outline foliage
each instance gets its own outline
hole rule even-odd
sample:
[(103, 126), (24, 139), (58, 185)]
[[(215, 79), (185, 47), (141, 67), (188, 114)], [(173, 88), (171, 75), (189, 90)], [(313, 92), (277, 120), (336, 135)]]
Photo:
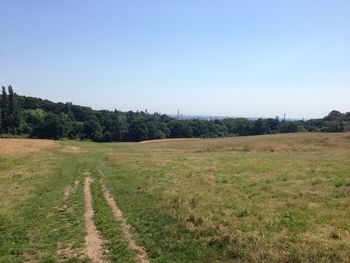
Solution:
[(0, 99), (0, 133), (11, 135), (26, 134), (34, 138), (45, 138), (56, 139), (65, 138), (87, 140), (92, 140), (98, 142), (125, 141), (137, 141), (168, 138), (209, 138), (284, 133), (303, 132), (308, 131), (341, 132), (350, 130), (350, 112), (344, 113), (333, 111), (323, 119), (314, 119), (303, 121), (280, 120), (271, 118), (254, 120), (242, 118), (229, 118), (222, 120), (201, 120), (197, 119), (185, 120), (176, 119), (166, 115), (152, 114), (141, 112), (127, 112), (102, 110), (98, 111), (87, 107), (75, 105), (71, 103), (56, 103), (38, 98), (20, 96), (14, 93), (13, 89), (10, 85), (7, 90), (2, 86), (2, 95)]

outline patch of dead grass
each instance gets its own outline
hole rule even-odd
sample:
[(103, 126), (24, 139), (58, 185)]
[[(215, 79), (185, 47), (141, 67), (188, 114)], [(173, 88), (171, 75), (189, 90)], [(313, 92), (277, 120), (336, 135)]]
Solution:
[(0, 155), (22, 155), (36, 152), (53, 148), (57, 146), (57, 142), (49, 140), (19, 139), (0, 139)]
[(60, 151), (67, 153), (85, 153), (88, 151), (86, 150), (85, 150), (79, 147), (73, 146), (67, 146), (61, 149), (63, 150)]
[(148, 144), (152, 143), (167, 142), (171, 142), (188, 141), (193, 141), (198, 139), (194, 138), (170, 138), (168, 139), (163, 139), (149, 140), (138, 142), (138, 144)]
[[(130, 177), (116, 176), (131, 193), (135, 190), (138, 196), (155, 195), (157, 201), (152, 201), (152, 207), (156, 207), (162, 212), (175, 218), (207, 246), (221, 247), (226, 249), (227, 253), (247, 253), (239, 256), (248, 259), (245, 255), (251, 255), (254, 260), (236, 261), (240, 262), (296, 262), (291, 255), (298, 253), (305, 262), (312, 253), (323, 253), (326, 247), (330, 251), (317, 257), (327, 257), (333, 253), (349, 252), (348, 242), (349, 238), (348, 207), (347, 203), (350, 190), (347, 177), (350, 152), (349, 134), (304, 133), (306, 134), (286, 134), (210, 139), (182, 140), (169, 141), (163, 140), (152, 143), (134, 143), (126, 146), (127, 152), (117, 152), (108, 154), (107, 160), (121, 167), (124, 173), (130, 173)], [(340, 186), (335, 186), (334, 181), (342, 177)], [(344, 244), (344, 248), (338, 248)]]

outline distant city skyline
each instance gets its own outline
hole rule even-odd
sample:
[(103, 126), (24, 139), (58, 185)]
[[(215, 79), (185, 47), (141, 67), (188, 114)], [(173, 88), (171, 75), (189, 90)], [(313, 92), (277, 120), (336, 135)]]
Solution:
[(238, 116), (245, 117), (282, 117), (285, 112), (289, 118), (321, 118), (333, 110), (344, 112), (350, 111), (350, 1), (341, 0), (251, 1), (208, 0), (196, 1), (131, 1), (51, 1), (37, 0), (33, 1), (5, 0), (0, 2), (2, 21), (0, 25), (0, 85), (12, 85), (17, 93), (62, 102), (71, 102), (96, 109), (143, 110), (168, 114), (176, 114), (178, 109), (185, 115)]
[[(116, 107), (118, 106), (108, 108), (106, 107), (94, 107), (93, 105), (81, 104), (77, 103), (73, 101), (69, 101), (50, 99), (45, 97), (39, 96), (34, 96), (30, 94), (25, 94), (20, 92), (16, 89), (16, 94), (32, 97), (37, 97), (43, 99), (47, 99), (54, 102), (67, 103), (72, 103), (80, 106), (84, 106), (89, 107), (95, 110), (111, 110), (109, 111), (117, 110), (125, 112), (130, 111), (141, 112), (141, 111), (146, 113), (153, 114), (155, 113), (164, 114), (175, 117), (184, 116), (185, 118), (194, 116), (199, 117), (209, 117), (213, 119), (216, 117), (220, 119), (225, 118), (246, 118), (250, 119), (267, 118), (274, 118), (278, 117), (279, 119), (296, 120), (319, 118), (323, 118), (330, 112), (333, 110), (340, 110), (335, 108), (319, 116), (311, 117), (290, 116), (285, 113), (278, 113), (274, 115), (248, 115), (226, 114), (202, 113), (201, 112), (195, 113), (191, 113), (181, 112), (179, 108), (173, 111), (167, 112), (162, 112), (153, 110), (148, 108), (142, 109), (137, 108), (129, 109), (127, 108), (123, 109)], [(341, 111), (340, 111), (344, 113), (346, 112), (350, 112), (350, 110)], [(5, 86), (7, 85), (2, 85)]]

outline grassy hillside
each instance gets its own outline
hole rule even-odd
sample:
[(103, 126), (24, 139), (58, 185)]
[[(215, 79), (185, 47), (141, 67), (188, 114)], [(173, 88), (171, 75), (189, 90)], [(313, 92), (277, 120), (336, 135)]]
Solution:
[[(84, 178), (88, 176), (93, 179), (91, 189), (94, 213), (93, 220), (103, 241), (103, 262), (141, 262), (140, 251), (130, 245), (130, 238), (146, 250), (149, 262), (350, 262), (350, 145), (350, 134), (307, 133), (214, 139), (164, 140), (139, 143), (99, 143), (63, 141), (0, 140), (0, 262), (22, 262), (26, 259), (33, 262), (81, 262), (88, 261), (85, 238), (87, 234), (84, 216)], [(102, 186), (108, 189), (130, 227), (131, 238), (126, 235), (124, 221), (116, 219), (104, 195)]]

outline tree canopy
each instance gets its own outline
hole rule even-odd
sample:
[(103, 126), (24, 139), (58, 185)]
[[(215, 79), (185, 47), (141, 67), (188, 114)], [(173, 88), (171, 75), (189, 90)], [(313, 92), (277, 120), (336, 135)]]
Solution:
[(297, 132), (337, 132), (350, 131), (350, 112), (344, 113), (333, 110), (324, 119), (299, 120), (295, 121), (272, 118), (252, 120), (243, 118), (229, 118), (221, 120), (201, 120), (197, 119), (181, 120), (157, 113), (151, 114), (143, 112), (128, 112), (101, 110), (97, 111), (90, 108), (69, 103), (57, 103), (38, 98), (17, 95), (11, 86), (6, 89), (3, 85), (0, 100), (0, 132), (2, 136), (21, 135), (37, 138), (59, 139), (63, 138), (87, 140), (92, 140), (98, 142), (125, 141), (137, 141), (168, 138), (189, 138), (193, 137), (210, 138), (232, 136), (240, 136)]

